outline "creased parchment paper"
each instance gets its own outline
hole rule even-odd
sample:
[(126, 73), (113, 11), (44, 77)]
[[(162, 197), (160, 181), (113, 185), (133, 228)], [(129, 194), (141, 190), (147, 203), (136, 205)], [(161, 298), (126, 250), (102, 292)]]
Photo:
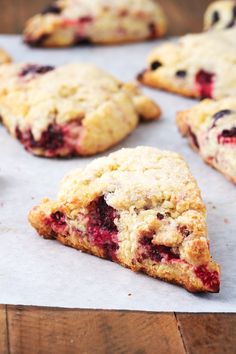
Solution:
[[(151, 311), (216, 312), (236, 312), (236, 187), (229, 182), (219, 173), (204, 164), (199, 156), (191, 150), (184, 139), (180, 137), (174, 122), (176, 111), (190, 107), (195, 101), (166, 93), (145, 89), (162, 107), (163, 114), (160, 122), (141, 124), (135, 132), (112, 151), (122, 147), (134, 147), (138, 145), (147, 145), (176, 151), (182, 154), (189, 163), (193, 175), (197, 178), (208, 212), (208, 221), (212, 255), (222, 268), (221, 290), (219, 294), (193, 295), (179, 287), (156, 280), (142, 274), (136, 274), (114, 263), (91, 256), (61, 245), (57, 242), (40, 238), (27, 222), (28, 211), (44, 197), (55, 198), (60, 180), (69, 170), (86, 165), (93, 158), (75, 158), (71, 160), (52, 160), (35, 157), (24, 151), (21, 145), (7, 134), (4, 128), (0, 127), (0, 256), (0, 303), (64, 307), (73, 308), (140, 310)], [(36, 62), (55, 65), (75, 61), (84, 61), (93, 62), (118, 76), (123, 80), (131, 80), (144, 66), (146, 55), (157, 43), (151, 43), (109, 47), (88, 47), (57, 50), (30, 49), (23, 45), (19, 36), (0, 36), (0, 45), (10, 52), (16, 61)]]

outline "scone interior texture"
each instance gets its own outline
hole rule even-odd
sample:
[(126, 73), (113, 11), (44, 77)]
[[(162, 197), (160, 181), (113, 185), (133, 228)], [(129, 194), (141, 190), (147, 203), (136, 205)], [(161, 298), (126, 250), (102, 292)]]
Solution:
[(164, 151), (149, 147), (138, 147), (133, 149), (122, 149), (105, 157), (96, 159), (85, 168), (74, 170), (65, 177), (61, 184), (56, 202), (45, 199), (37, 206), (32, 209), (29, 215), (29, 221), (39, 234), (45, 238), (56, 239), (64, 244), (94, 255), (114, 261), (135, 271), (142, 271), (153, 277), (178, 284), (193, 292), (219, 292), (219, 267), (211, 258), (205, 218), (205, 207), (197, 184), (184, 160), (176, 153)]
[(231, 181), (236, 184), (236, 97), (231, 97), (216, 101), (207, 99), (203, 101), (189, 110), (182, 111), (177, 114), (177, 124), (181, 133), (189, 139), (191, 145), (203, 158), (208, 164), (214, 167), (225, 175)]
[(51, 66), (44, 66), (33, 64), (16, 64), (4, 65), (0, 67), (0, 113), (3, 123), (12, 135), (18, 139), (24, 146), (26, 150), (36, 155), (48, 157), (80, 155), (92, 155), (105, 150), (119, 142), (134, 130), (141, 118), (148, 120), (159, 118), (160, 112), (159, 106), (140, 92), (136, 84), (123, 83), (104, 71), (91, 64), (75, 63), (55, 68)]
[(0, 64), (3, 64), (10, 63), (12, 60), (10, 56), (4, 49), (0, 48)]
[(236, 1), (234, 0), (227, 0), (225, 1), (216, 1), (210, 4), (207, 9), (204, 16), (204, 28), (205, 30), (214, 29), (220, 30), (224, 29), (228, 29), (234, 27), (236, 27)]
[(58, 0), (41, 13), (34, 16), (27, 22), (24, 33), (25, 42), (33, 46), (58, 47), (69, 46), (87, 42), (102, 44), (109, 44), (136, 41), (161, 37), (166, 33), (166, 18), (161, 7), (156, 0)]
[(163, 44), (152, 51), (148, 58), (147, 67), (138, 77), (141, 82), (146, 85), (159, 88), (186, 96), (200, 98), (221, 98), (236, 95), (236, 28), (225, 31), (211, 31), (198, 34), (192, 34), (181, 37), (177, 42)]

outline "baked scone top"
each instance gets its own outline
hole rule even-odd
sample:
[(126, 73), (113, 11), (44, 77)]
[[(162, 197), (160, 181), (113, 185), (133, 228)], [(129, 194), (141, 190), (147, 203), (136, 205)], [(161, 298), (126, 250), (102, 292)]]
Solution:
[(12, 61), (11, 58), (7, 52), (6, 54), (6, 51), (0, 48), (0, 64), (10, 63)]
[(151, 100), (141, 94), (135, 84), (125, 84), (115, 78), (111, 75), (91, 64), (75, 63), (55, 68), (48, 66), (42, 66), (31, 64), (14, 64), (1, 66), (0, 71), (0, 93), (1, 113), (6, 119), (5, 123), (13, 135), (17, 126), (22, 130), (30, 128), (34, 137), (38, 139), (48, 126), (54, 123), (63, 124), (70, 121), (77, 120), (90, 119), (93, 113), (107, 110), (107, 115), (112, 110), (124, 115), (127, 119), (137, 121), (137, 114), (147, 119), (152, 118), (152, 113), (156, 116), (159, 109)]
[(236, 29), (233, 28), (226, 31), (211, 31), (206, 33), (196, 34), (192, 34), (181, 37), (177, 43), (170, 43), (162, 45), (153, 50), (148, 58), (148, 70), (144, 74), (144, 79), (150, 84), (155, 86), (156, 81), (161, 86), (171, 90), (185, 91), (190, 95), (196, 95), (196, 75), (205, 75), (202, 79), (198, 77), (199, 85), (203, 79), (207, 83), (211, 81), (213, 86), (212, 91), (207, 94), (217, 98), (236, 94), (236, 68), (235, 64), (236, 60)]
[[(123, 42), (138, 39), (145, 39), (152, 35), (152, 27), (157, 25), (157, 32), (154, 37), (162, 36), (166, 31), (166, 19), (162, 9), (155, 0), (95, 0), (91, 1), (87, 0), (60, 0), (55, 2), (41, 13), (34, 16), (27, 22), (24, 33), (26, 42), (35, 45), (58, 46), (63, 46), (75, 44), (85, 40), (96, 43), (110, 43)], [(147, 25), (147, 24), (150, 24), (150, 32)]]
[(234, 0), (228, 0), (224, 1), (220, 0), (221, 1), (216, 1), (210, 4), (207, 9), (204, 16), (204, 28), (205, 30), (212, 29), (226, 29), (234, 27), (236, 27), (236, 1)]
[(149, 147), (138, 147), (134, 149), (122, 149), (105, 157), (97, 159), (90, 163), (87, 167), (73, 171), (66, 176), (62, 182), (58, 198), (61, 201), (75, 204), (78, 208), (85, 207), (98, 196), (105, 195), (107, 203), (117, 210), (146, 209), (158, 208), (160, 212), (164, 212), (168, 210), (175, 217), (190, 209), (205, 213), (205, 208), (201, 198), (200, 192), (195, 181), (182, 157), (175, 153), (164, 151)]

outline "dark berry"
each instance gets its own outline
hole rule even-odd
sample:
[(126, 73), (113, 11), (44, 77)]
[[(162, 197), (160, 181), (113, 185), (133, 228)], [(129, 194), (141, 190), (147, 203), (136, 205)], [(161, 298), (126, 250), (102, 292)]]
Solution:
[(58, 225), (63, 226), (61, 225), (66, 225), (65, 216), (61, 211), (57, 211), (57, 212), (51, 214), (51, 216), (52, 220), (58, 224)]
[(116, 260), (116, 252), (119, 247), (118, 243), (117, 238), (118, 231), (114, 221), (118, 216), (117, 211), (107, 204), (103, 195), (96, 200), (90, 204), (88, 208), (89, 210), (87, 228), (88, 235), (90, 242), (96, 246), (102, 248), (104, 257), (112, 260)]
[(151, 70), (155, 70), (162, 66), (162, 63), (159, 61), (155, 61), (153, 62), (152, 62), (150, 66), (151, 68)]
[(185, 78), (187, 75), (187, 71), (185, 70), (179, 70), (176, 72), (176, 76), (180, 78)]
[(164, 219), (164, 215), (160, 213), (157, 213), (157, 219), (160, 220)]
[(156, 27), (154, 23), (152, 21), (151, 24), (150, 22), (148, 26), (149, 34), (149, 38), (152, 39), (157, 38), (158, 36), (157, 28)]
[(221, 144), (236, 144), (236, 127), (232, 127), (234, 128), (228, 129), (223, 130), (221, 134), (219, 134), (218, 139), (218, 143)]
[(51, 5), (47, 7), (41, 12), (43, 15), (51, 13), (52, 14), (60, 14), (62, 10), (58, 5), (54, 4)]
[(232, 113), (232, 111), (228, 109), (223, 110), (219, 111), (218, 112), (214, 114), (212, 118), (213, 118), (213, 123), (212, 128), (215, 127), (217, 121), (222, 118)]
[(236, 25), (236, 6), (234, 6), (232, 14), (232, 19), (229, 24), (228, 24), (226, 28), (230, 28)]
[(48, 66), (50, 65), (44, 66), (42, 66), (33, 64), (29, 64), (26, 66), (20, 71), (19, 76), (22, 77), (30, 75), (39, 74), (44, 74), (48, 72), (53, 70), (55, 68), (52, 66)]
[(195, 146), (198, 150), (200, 146), (199, 145), (197, 137), (192, 131), (190, 127), (189, 128), (189, 135), (194, 146)]
[(195, 271), (196, 276), (200, 278), (203, 284), (208, 287), (212, 290), (216, 292), (220, 291), (219, 290), (219, 283), (220, 285), (219, 279), (219, 275), (217, 271), (213, 271), (211, 272), (208, 270), (206, 265), (204, 265), (196, 267), (194, 271)]
[(141, 238), (139, 242), (140, 242), (140, 244), (144, 246), (147, 245), (151, 245), (152, 243), (152, 241), (153, 237), (152, 237), (145, 236)]
[(214, 11), (212, 15), (212, 25), (216, 24), (220, 19), (220, 15), (218, 11)]
[(201, 98), (212, 98), (213, 82), (213, 81), (215, 74), (202, 70), (200, 70), (196, 75), (195, 79), (198, 91), (199, 94)]
[(181, 234), (185, 237), (188, 237), (189, 236), (191, 232), (188, 230), (187, 226), (183, 225), (181, 226), (179, 226), (178, 229)]

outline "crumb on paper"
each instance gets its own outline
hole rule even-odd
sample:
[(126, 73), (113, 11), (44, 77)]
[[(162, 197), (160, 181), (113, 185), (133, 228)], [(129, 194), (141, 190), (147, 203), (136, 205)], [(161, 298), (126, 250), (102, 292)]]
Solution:
[(133, 294), (129, 293), (128, 296), (131, 296)]
[(226, 218), (224, 218), (224, 222), (225, 224), (229, 224), (229, 220)]

